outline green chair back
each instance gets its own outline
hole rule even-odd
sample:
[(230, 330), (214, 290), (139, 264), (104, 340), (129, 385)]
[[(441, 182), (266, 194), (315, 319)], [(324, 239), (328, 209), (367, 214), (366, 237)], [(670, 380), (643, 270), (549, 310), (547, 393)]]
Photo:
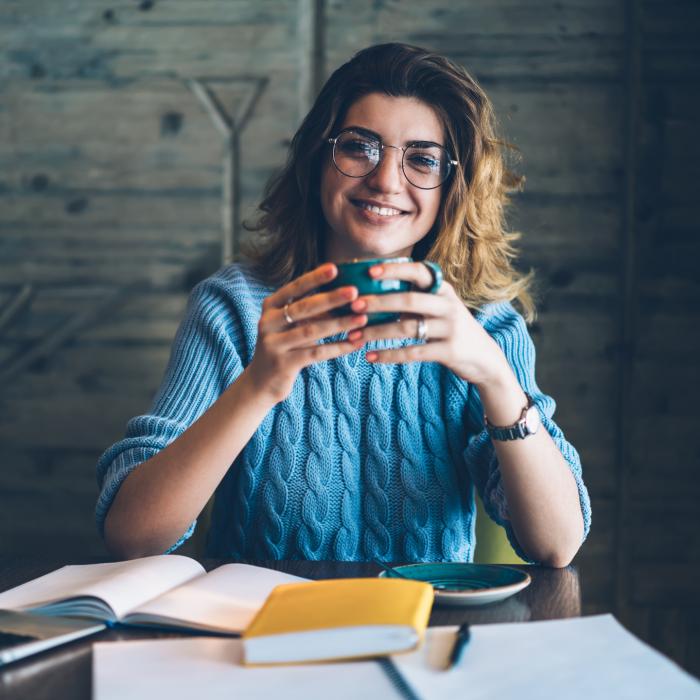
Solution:
[(492, 563), (509, 564), (525, 563), (514, 551), (508, 540), (504, 529), (493, 521), (486, 513), (481, 499), (476, 495), (477, 510), (476, 531), (476, 549), (474, 559), (474, 563)]

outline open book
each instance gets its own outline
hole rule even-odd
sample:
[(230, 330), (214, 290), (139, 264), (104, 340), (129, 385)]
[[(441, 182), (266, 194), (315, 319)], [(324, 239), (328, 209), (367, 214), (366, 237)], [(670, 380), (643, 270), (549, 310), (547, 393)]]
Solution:
[(45, 615), (72, 616), (133, 625), (184, 629), (229, 634), (242, 632), (263, 604), (273, 588), (280, 584), (305, 582), (305, 579), (270, 569), (243, 564), (225, 564), (208, 573), (198, 562), (188, 557), (170, 554), (112, 563), (66, 566), (0, 594), (0, 609), (23, 610)]

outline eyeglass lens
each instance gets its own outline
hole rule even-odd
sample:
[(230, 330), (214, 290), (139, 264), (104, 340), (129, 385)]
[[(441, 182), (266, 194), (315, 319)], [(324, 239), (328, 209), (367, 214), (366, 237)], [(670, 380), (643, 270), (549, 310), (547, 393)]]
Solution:
[[(449, 174), (450, 160), (446, 150), (440, 146), (432, 144), (419, 144), (405, 148), (402, 160), (403, 171), (408, 181), (416, 187), (427, 189), (435, 188), (444, 182)], [(383, 147), (379, 140), (350, 131), (341, 133), (335, 141), (333, 155), (335, 166), (344, 174), (351, 177), (363, 177), (372, 172), (380, 162)]]

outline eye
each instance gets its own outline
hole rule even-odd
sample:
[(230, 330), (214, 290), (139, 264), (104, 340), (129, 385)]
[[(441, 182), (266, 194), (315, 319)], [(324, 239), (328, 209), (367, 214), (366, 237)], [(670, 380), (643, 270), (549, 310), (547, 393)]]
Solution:
[(380, 153), (380, 146), (378, 142), (356, 136), (356, 135), (349, 134), (344, 136), (339, 139), (336, 145), (341, 154), (346, 157), (378, 160)]
[(441, 160), (440, 155), (435, 153), (434, 151), (421, 149), (419, 150), (411, 149), (406, 152), (406, 162), (409, 167), (423, 173), (435, 172), (439, 172), (441, 168)]

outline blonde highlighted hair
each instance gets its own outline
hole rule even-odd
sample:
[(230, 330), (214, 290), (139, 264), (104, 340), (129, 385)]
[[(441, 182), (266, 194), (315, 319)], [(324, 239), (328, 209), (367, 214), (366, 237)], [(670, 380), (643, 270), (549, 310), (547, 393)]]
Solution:
[(448, 149), (460, 163), (443, 188), (440, 211), (431, 230), (415, 245), (412, 256), (417, 260), (427, 259), (440, 263), (446, 280), (452, 285), (467, 307), (475, 309), (494, 301), (515, 301), (529, 322), (535, 318), (534, 302), (529, 290), (532, 274), (523, 275), (512, 266), (517, 254), (513, 244), (519, 235), (505, 229), (504, 212), (509, 193), (520, 187), (523, 182), (506, 168), (502, 154), (507, 145), (496, 137), (494, 110), (486, 94), (466, 71), (444, 57), (411, 45), (393, 43), (374, 46), (361, 51), (331, 75), (291, 142), (287, 164), (269, 183), (260, 206), (263, 215), (247, 229), (261, 233), (260, 240), (249, 240), (244, 251), (260, 276), (273, 286), (280, 286), (323, 262), (323, 237), (326, 227), (319, 196), (323, 159), (330, 157), (327, 139), (337, 133), (350, 106), (362, 96), (373, 93), (416, 98), (433, 107), (443, 123)]

